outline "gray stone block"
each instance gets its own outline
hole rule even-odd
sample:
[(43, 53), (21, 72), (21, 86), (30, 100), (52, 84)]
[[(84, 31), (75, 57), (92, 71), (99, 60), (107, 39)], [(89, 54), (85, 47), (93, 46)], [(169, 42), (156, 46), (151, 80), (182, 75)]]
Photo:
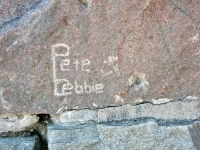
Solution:
[(197, 150), (199, 145), (198, 143), (199, 137), (199, 122), (195, 122), (194, 124), (186, 125), (160, 125), (154, 121), (148, 121), (143, 123), (135, 124), (125, 124), (122, 120), (121, 124), (113, 125), (114, 124), (109, 124), (85, 125), (80, 129), (80, 126), (72, 127), (64, 127), (50, 126), (48, 130), (48, 142), (49, 150), (173, 150)]
[(70, 126), (61, 126), (50, 124), (52, 125), (48, 125), (47, 131), (47, 135), (48, 145), (49, 150), (56, 150), (75, 149), (80, 149), (88, 145), (94, 144), (95, 143), (99, 141), (99, 137), (96, 126), (94, 123), (89, 123), (87, 124), (78, 125)]
[(132, 125), (128, 126), (120, 125), (117, 126), (100, 124), (101, 125), (97, 125), (97, 130), (98, 130), (101, 141), (100, 143), (93, 145), (91, 145), (89, 149), (92, 150), (176, 150), (196, 150), (189, 132), (188, 127), (192, 127), (191, 125), (179, 126), (181, 125), (175, 126), (159, 126), (156, 122), (152, 121), (148, 122), (137, 125)]
[(189, 131), (191, 135), (191, 137), (195, 147), (196, 147), (197, 150), (200, 150), (200, 122), (197, 122), (193, 124), (192, 127), (189, 127)]
[(40, 118), (35, 115), (24, 114), (18, 115), (12, 114), (14, 115), (8, 114), (4, 115), (0, 115), (0, 134), (7, 132), (10, 132), (15, 133), (25, 131), (29, 128), (29, 129), (33, 128), (33, 127), (38, 121), (39, 119)]
[(100, 123), (105, 122), (116, 121), (133, 119), (144, 118), (152, 118), (157, 120), (174, 121), (185, 121), (198, 120), (200, 117), (200, 100), (188, 100), (186, 101), (180, 101), (170, 102), (165, 104), (159, 105), (154, 105), (149, 103), (133, 106), (129, 105), (125, 105), (120, 107), (112, 108), (99, 109), (98, 112), (98, 122)]
[(51, 116), (51, 120), (52, 120), (54, 124), (64, 125), (77, 124), (81, 124), (86, 122), (91, 121), (97, 122), (97, 111), (93, 110), (90, 110), (87, 109), (83, 110), (79, 110), (67, 111), (60, 114), (52, 115)]
[(4, 138), (0, 138), (0, 150), (40, 150), (40, 144), (39, 137), (36, 135), (32, 135), (34, 136), (26, 137), (16, 137)]

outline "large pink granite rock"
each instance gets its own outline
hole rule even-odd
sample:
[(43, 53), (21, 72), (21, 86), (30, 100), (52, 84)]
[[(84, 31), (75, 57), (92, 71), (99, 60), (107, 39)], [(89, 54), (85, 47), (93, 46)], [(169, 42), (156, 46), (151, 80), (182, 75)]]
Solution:
[(109, 106), (115, 106), (125, 104), (134, 104), (139, 101), (164, 98), (176, 100), (189, 96), (200, 96), (200, 1), (198, 0), (174, 0), (170, 1), (166, 0), (125, 0), (111, 1), (103, 0), (99, 1), (93, 0), (38, 0), (30, 1), (0, 0), (0, 97), (0, 113), (19, 113), (23, 112), (32, 113), (55, 113), (65, 109), (101, 108)]

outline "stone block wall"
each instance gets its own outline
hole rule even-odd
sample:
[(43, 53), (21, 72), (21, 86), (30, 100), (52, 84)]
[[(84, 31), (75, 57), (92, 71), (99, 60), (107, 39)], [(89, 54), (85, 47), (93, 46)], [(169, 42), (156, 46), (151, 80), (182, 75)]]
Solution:
[(200, 138), (200, 99), (190, 97), (182, 100), (159, 104), (145, 103), (132, 106), (130, 105), (125, 105), (117, 107), (111, 107), (100, 109), (91, 110), (91, 109), (65, 111), (59, 114), (41, 115), (24, 115), (12, 116), (14, 115), (1, 116), (0, 128), (1, 133), (0, 144), (0, 149), (19, 150), (23, 149), (38, 150), (56, 150), (106, 150), (104, 149), (113, 150), (117, 149), (120, 150), (129, 150), (150, 149), (161, 150), (159, 149), (167, 150), (171, 149), (194, 150), (199, 150), (200, 146), (199, 142)]

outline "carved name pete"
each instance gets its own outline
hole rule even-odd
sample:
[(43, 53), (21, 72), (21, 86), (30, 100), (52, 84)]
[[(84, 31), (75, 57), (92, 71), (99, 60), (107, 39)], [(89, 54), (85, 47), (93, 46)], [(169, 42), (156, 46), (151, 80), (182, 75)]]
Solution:
[[(52, 46), (52, 52), (53, 70), (54, 90), (54, 95), (57, 96), (65, 96), (73, 94), (73, 92), (77, 94), (81, 94), (86, 93), (86, 94), (99, 93), (103, 93), (103, 89), (104, 87), (103, 83), (99, 83), (91, 85), (90, 85), (84, 80), (82, 84), (78, 83), (76, 80), (73, 82), (69, 82), (69, 81), (66, 75), (72, 71), (77, 71), (79, 70), (87, 73), (91, 71), (90, 70), (89, 67), (91, 62), (90, 61), (89, 59), (85, 59), (81, 60), (76, 59), (74, 62), (70, 60), (69, 53), (69, 46), (63, 43), (59, 43)], [(66, 76), (61, 75), (59, 74), (62, 73)]]

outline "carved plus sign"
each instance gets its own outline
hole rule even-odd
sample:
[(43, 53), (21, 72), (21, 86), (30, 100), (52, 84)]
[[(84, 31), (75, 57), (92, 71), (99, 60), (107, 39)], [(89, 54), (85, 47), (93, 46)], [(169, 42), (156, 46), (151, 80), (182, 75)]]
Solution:
[(79, 64), (80, 64), (78, 60), (76, 58), (76, 61), (72, 63), (75, 65), (76, 72), (78, 69)]

